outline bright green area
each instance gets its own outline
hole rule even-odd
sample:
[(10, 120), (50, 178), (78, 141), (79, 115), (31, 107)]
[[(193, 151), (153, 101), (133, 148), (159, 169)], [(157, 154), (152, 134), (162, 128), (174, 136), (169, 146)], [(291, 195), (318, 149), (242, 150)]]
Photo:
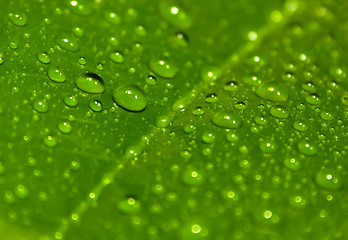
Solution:
[(226, 240), (232, 239), (311, 240), (348, 239), (348, 175), (347, 170), (348, 132), (347, 27), (348, 3), (342, 0), (274, 0), (270, 1), (252, 0), (191, 0), (187, 1), (141, 0), (0, 0), (0, 240), (77, 240), (142, 239), (189, 240), (193, 239)]

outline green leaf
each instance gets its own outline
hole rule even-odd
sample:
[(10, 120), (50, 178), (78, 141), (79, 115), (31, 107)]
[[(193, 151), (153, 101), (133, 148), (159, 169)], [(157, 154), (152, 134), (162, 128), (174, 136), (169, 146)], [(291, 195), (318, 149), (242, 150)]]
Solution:
[(241, 0), (189, 1), (139, 0), (135, 1), (81, 0), (58, 1), (40, 0), (0, 0), (1, 31), (0, 50), (0, 124), (0, 239), (182, 239), (348, 239), (347, 169), (347, 140), (348, 95), (346, 35), (348, 6), (345, 1), (307, 0), (245, 1)]

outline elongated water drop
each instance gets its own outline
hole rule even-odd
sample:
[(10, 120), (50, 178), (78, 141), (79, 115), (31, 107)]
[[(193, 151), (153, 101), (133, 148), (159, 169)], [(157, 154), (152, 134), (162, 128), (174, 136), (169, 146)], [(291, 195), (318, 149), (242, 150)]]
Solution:
[(241, 126), (242, 122), (242, 121), (236, 114), (229, 112), (224, 111), (220, 111), (213, 115), (212, 119), (212, 123), (219, 127), (226, 128), (238, 128)]
[(136, 86), (128, 85), (124, 85), (114, 90), (113, 94), (113, 98), (116, 103), (123, 108), (129, 111), (137, 111), (135, 112), (141, 111), (145, 109), (147, 105), (147, 99), (145, 93), (137, 87)]
[(341, 189), (342, 188), (342, 184), (341, 177), (336, 173), (327, 169), (323, 169), (325, 170), (321, 170), (316, 174), (315, 179), (316, 182), (318, 186), (326, 190), (332, 191), (336, 191)]
[(150, 61), (149, 64), (150, 69), (157, 75), (164, 78), (173, 78), (175, 77), (177, 72), (177, 68), (173, 62), (169, 59), (164, 57), (159, 57), (161, 58), (156, 58)]
[(66, 81), (66, 76), (64, 72), (60, 68), (56, 67), (51, 67), (48, 71), (48, 76), (52, 81), (56, 82), (61, 83)]
[(172, 1), (161, 1), (159, 8), (162, 15), (168, 22), (175, 26), (179, 28), (186, 29), (192, 26), (192, 19), (190, 15), (180, 6)]
[(273, 117), (283, 119), (287, 118), (289, 115), (289, 111), (283, 106), (278, 105), (276, 106), (275, 106), (270, 109), (270, 113)]
[(98, 75), (94, 73), (87, 73), (83, 75), (82, 75), (76, 79), (76, 86), (83, 91), (87, 92), (88, 93), (98, 94), (99, 93), (103, 93), (105, 90), (104, 82), (102, 78)]
[(288, 91), (284, 86), (279, 83), (275, 82), (270, 82), (268, 83), (264, 83), (260, 85), (256, 91), (257, 96), (267, 100), (279, 102), (284, 102), (288, 100)]
[(59, 46), (60, 47), (65, 50), (73, 52), (77, 51), (79, 48), (78, 44), (73, 38), (69, 37), (64, 37), (62, 38), (58, 38), (56, 41), (56, 42)]
[(25, 26), (27, 23), (27, 17), (25, 13), (10, 13), (9, 16), (9, 20), (15, 25), (21, 27)]

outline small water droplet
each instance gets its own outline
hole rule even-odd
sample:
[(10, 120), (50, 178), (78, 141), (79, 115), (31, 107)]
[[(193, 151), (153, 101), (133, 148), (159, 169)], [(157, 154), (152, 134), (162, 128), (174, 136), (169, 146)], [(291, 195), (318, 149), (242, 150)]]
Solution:
[(170, 117), (165, 115), (160, 116), (156, 117), (155, 123), (156, 127), (161, 128), (165, 128), (169, 126), (170, 122)]
[(277, 105), (275, 106), (270, 109), (270, 113), (273, 117), (283, 119), (287, 118), (289, 116), (289, 112), (286, 107), (279, 105)]
[(228, 142), (232, 143), (236, 143), (239, 139), (239, 138), (235, 133), (229, 132), (227, 133), (226, 134), (226, 138)]
[(62, 121), (58, 123), (58, 129), (61, 133), (66, 134), (72, 133), (71, 132), (72, 130), (72, 126), (70, 122), (66, 121)]
[(16, 198), (22, 199), (26, 199), (29, 195), (29, 189), (25, 186), (21, 184), (20, 184), (15, 188), (15, 192), (14, 190), (16, 196), (18, 197)]
[(204, 81), (211, 82), (215, 81), (220, 75), (220, 69), (214, 66), (208, 66), (210, 67), (205, 67), (201, 72), (201, 76)]
[(301, 132), (304, 132), (308, 130), (308, 127), (306, 123), (302, 121), (296, 121), (293, 125), (294, 129)]
[(46, 100), (45, 99), (41, 99), (39, 100), (35, 100), (33, 103), (33, 107), (36, 111), (40, 113), (44, 113), (48, 111), (49, 110), (49, 106)]
[(235, 114), (231, 112), (221, 111), (214, 114), (211, 120), (213, 124), (214, 124), (219, 127), (226, 128), (232, 128), (230, 129), (238, 128), (241, 126), (242, 122), (242, 120)]
[(135, 214), (139, 212), (141, 207), (140, 203), (133, 198), (131, 197), (128, 198), (123, 200), (119, 202), (117, 206), (119, 211), (125, 214)]
[(155, 86), (157, 84), (157, 80), (153, 75), (149, 75), (146, 77), (145, 78), (146, 83), (152, 86)]
[(309, 156), (315, 155), (317, 152), (317, 147), (311, 142), (307, 140), (305, 140), (298, 143), (298, 150), (302, 153)]
[(116, 51), (117, 52), (112, 53), (109, 55), (111, 60), (116, 63), (122, 63), (124, 62), (124, 58), (122, 54), (120, 52)]
[(284, 164), (287, 168), (291, 170), (296, 171), (300, 169), (302, 165), (299, 161), (294, 158), (285, 158), (284, 163)]
[(234, 81), (230, 81), (226, 83), (224, 87), (224, 90), (231, 92), (233, 92), (237, 90), (238, 88), (238, 83)]
[(196, 116), (200, 116), (204, 115), (205, 111), (204, 111), (203, 107), (197, 106), (199, 107), (197, 107), (192, 110), (192, 114)]
[(67, 106), (71, 107), (75, 107), (78, 103), (78, 102), (77, 98), (73, 95), (69, 96), (68, 96), (64, 98), (64, 102)]
[(105, 90), (104, 82), (102, 78), (98, 75), (94, 73), (87, 73), (82, 75), (76, 79), (76, 86), (83, 91), (90, 93), (96, 94), (103, 93)]
[(56, 82), (61, 83), (66, 81), (66, 76), (62, 69), (61, 69), (57, 67), (51, 67), (48, 71), (48, 76), (52, 81)]
[(216, 137), (214, 133), (210, 132), (204, 132), (201, 138), (204, 143), (210, 144), (214, 142)]
[(305, 98), (305, 99), (307, 103), (314, 105), (319, 105), (321, 102), (321, 100), (317, 94), (311, 94), (309, 95)]
[(265, 153), (272, 153), (276, 151), (278, 147), (277, 146), (276, 142), (273, 140), (264, 140), (260, 142), (259, 146), (261, 151)]
[(105, 17), (107, 21), (113, 24), (117, 24), (121, 23), (121, 19), (119, 15), (118, 15), (114, 12), (105, 12)]
[(9, 20), (15, 25), (21, 27), (25, 26), (27, 23), (27, 17), (25, 13), (10, 13), (9, 16)]
[(343, 185), (342, 184), (341, 178), (340, 175), (334, 172), (327, 169), (323, 169), (318, 172), (315, 177), (315, 181), (319, 187), (329, 191), (336, 191), (341, 189)]
[(37, 59), (42, 63), (47, 64), (51, 62), (51, 59), (49, 53), (45, 52), (41, 52), (43, 53), (39, 53), (37, 56)]
[(187, 185), (187, 186), (191, 186), (194, 187), (199, 186), (204, 182), (204, 178), (202, 174), (198, 171), (194, 169), (188, 169), (183, 172), (182, 179), (183, 183)]
[(275, 82), (267, 82), (269, 83), (264, 83), (260, 85), (256, 91), (257, 96), (258, 96), (261, 98), (272, 101), (280, 102), (284, 102), (288, 100), (288, 91), (284, 86), (279, 83)]
[(85, 34), (84, 33), (83, 29), (79, 28), (80, 27), (76, 27), (72, 29), (73, 33), (76, 37), (81, 37)]
[(333, 113), (332, 115), (330, 112), (321, 112), (321, 114), (320, 115), (323, 120), (330, 121), (334, 119)]
[(213, 103), (218, 101), (219, 99), (217, 95), (218, 94), (213, 93), (211, 93), (207, 95), (205, 101), (208, 103)]
[(56, 146), (58, 142), (57, 138), (51, 135), (48, 135), (44, 137), (43, 140), (44, 143), (47, 147), (52, 148)]
[(168, 58), (162, 57), (153, 59), (149, 62), (149, 66), (152, 71), (157, 75), (163, 78), (168, 78), (170, 79), (175, 77), (177, 72), (177, 68), (174, 63), (173, 61)]
[(159, 6), (160, 12), (165, 19), (170, 23), (176, 27), (184, 29), (190, 28), (192, 24), (192, 19), (190, 16), (182, 7), (175, 3), (171, 1), (162, 1)]
[(255, 117), (254, 122), (255, 120), (255, 123), (261, 126), (263, 126), (267, 124), (268, 122), (268, 121), (265, 117), (257, 116), (259, 117)]
[(93, 9), (92, 6), (91, 2), (86, 0), (71, 0), (70, 3), (70, 7), (72, 11), (73, 12), (77, 14), (85, 16), (91, 14)]
[(69, 37), (64, 37), (62, 38), (58, 38), (56, 41), (56, 42), (58, 45), (60, 47), (65, 50), (73, 52), (78, 51), (79, 47), (78, 44), (73, 38)]
[(99, 112), (103, 109), (102, 103), (98, 100), (94, 100), (90, 102), (89, 105), (89, 106), (92, 111)]
[(136, 86), (128, 85), (124, 85), (114, 90), (113, 94), (113, 98), (116, 103), (123, 108), (129, 111), (136, 111), (136, 112), (144, 110), (147, 106), (147, 99), (144, 92), (137, 87)]

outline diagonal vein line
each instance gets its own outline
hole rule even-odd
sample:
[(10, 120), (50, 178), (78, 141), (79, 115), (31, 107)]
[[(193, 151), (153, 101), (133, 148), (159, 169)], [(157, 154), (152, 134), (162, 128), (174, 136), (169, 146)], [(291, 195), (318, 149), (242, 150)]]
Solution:
[[(282, 14), (283, 18), (280, 22), (270, 22), (258, 31), (258, 36), (256, 41), (246, 43), (235, 53), (228, 58), (225, 64), (221, 68), (221, 72), (224, 73), (230, 68), (247, 56), (247, 54), (256, 49), (262, 44), (264, 38), (286, 24), (293, 13), (283, 10)], [(177, 103), (184, 103), (178, 106), (179, 111), (172, 110), (167, 114), (171, 119), (175, 118), (180, 110), (184, 110), (188, 106), (194, 102), (203, 91), (211, 86), (211, 82), (202, 84), (202, 80), (194, 86), (188, 94), (177, 100)], [(120, 158), (121, 163), (120, 163), (108, 172), (104, 174), (100, 182), (89, 192), (93, 194), (93, 200), (96, 200), (100, 195), (108, 184), (112, 183), (114, 178), (119, 170), (123, 168), (124, 164), (130, 159), (125, 154)], [(81, 202), (75, 209), (62, 223), (57, 229), (55, 233), (56, 239), (62, 239), (67, 231), (71, 226), (71, 216), (76, 214), (80, 218), (87, 210), (91, 204), (91, 197), (87, 196), (85, 200)], [(150, 137), (149, 141), (163, 131), (159, 128), (154, 128), (146, 135)], [(141, 149), (147, 144), (143, 141), (140, 141), (134, 148)]]

